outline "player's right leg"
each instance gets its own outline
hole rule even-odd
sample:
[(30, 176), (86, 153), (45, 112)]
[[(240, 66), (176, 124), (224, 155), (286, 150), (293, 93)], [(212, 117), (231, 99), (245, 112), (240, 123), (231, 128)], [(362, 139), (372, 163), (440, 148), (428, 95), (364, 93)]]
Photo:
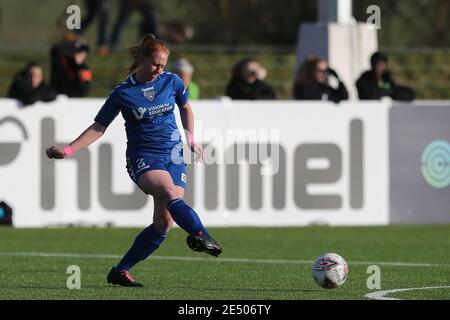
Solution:
[[(164, 203), (155, 198), (154, 199), (154, 205), (153, 224), (142, 231), (136, 238), (132, 246), (124, 256), (116, 267), (113, 268), (108, 276), (108, 282), (125, 286), (141, 286), (141, 284), (135, 282), (135, 281), (129, 273), (129, 270), (140, 261), (144, 260), (156, 250), (166, 238), (168, 233), (173, 225), (173, 220)], [(182, 197), (185, 189), (179, 188), (180, 196)]]
[[(107, 277), (107, 282), (110, 283), (128, 287), (142, 287), (143, 285), (135, 281), (129, 271), (132, 268), (139, 262), (144, 260), (156, 250), (157, 250), (166, 237), (168, 232), (173, 225), (173, 221), (164, 204), (155, 199), (154, 204), (154, 210), (153, 223), (142, 231), (135, 239), (132, 245), (120, 261), (117, 266), (112, 268)], [(156, 170), (162, 166), (159, 161), (147, 162), (143, 159), (127, 159), (127, 170), (133, 181), (140, 178), (141, 174), (145, 176), (151, 170)], [(141, 189), (148, 194), (150, 190)], [(182, 197), (184, 192), (178, 194)], [(142, 167), (144, 170), (139, 171)], [(145, 169), (150, 170), (146, 172)]]

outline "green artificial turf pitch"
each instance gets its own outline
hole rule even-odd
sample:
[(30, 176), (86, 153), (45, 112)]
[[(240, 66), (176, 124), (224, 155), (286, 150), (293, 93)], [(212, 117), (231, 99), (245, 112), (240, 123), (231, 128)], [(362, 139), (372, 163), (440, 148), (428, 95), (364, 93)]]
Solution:
[[(191, 252), (185, 244), (185, 233), (179, 229), (172, 230), (168, 238), (154, 255), (131, 270), (136, 279), (145, 284), (145, 288), (124, 288), (106, 284), (106, 274), (128, 248), (140, 230), (115, 228), (60, 228), (26, 229), (0, 228), (0, 299), (244, 299), (367, 299), (365, 295), (379, 290), (367, 288), (367, 266), (378, 265), (381, 270), (381, 290), (443, 286), (450, 286), (450, 225), (425, 226), (348, 227), (264, 228), (210, 228), (210, 232), (225, 248), (219, 259), (200, 253)], [(334, 252), (343, 256), (349, 264), (349, 277), (342, 287), (330, 290), (320, 288), (313, 281), (311, 275), (311, 263), (316, 257), (325, 252)], [(405, 299), (450, 299), (450, 287), (389, 293), (387, 297)], [(68, 290), (66, 283), (69, 276), (66, 272), (69, 265), (78, 265), (81, 271), (81, 289)]]

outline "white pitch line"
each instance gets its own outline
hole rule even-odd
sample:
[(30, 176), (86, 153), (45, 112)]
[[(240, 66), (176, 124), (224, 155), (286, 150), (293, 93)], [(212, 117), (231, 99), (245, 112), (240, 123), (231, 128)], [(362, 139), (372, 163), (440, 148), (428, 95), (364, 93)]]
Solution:
[(411, 288), (397, 289), (378, 291), (369, 293), (365, 295), (366, 298), (378, 300), (402, 300), (402, 299), (386, 297), (387, 294), (389, 294), (408, 291), (425, 290), (438, 289), (450, 288), (450, 286), (434, 286), (436, 287), (431, 287)]
[[(152, 255), (149, 259), (160, 260), (187, 261), (197, 261), (220, 262), (243, 263), (275, 264), (311, 264), (315, 261), (309, 260), (299, 260), (277, 259), (258, 259), (236, 258), (223, 258), (201, 257), (168, 256)], [(52, 257), (75, 258), (111, 259), (119, 259), (123, 257), (121, 255), (101, 254), (91, 254), (69, 253), (56, 253), (34, 252), (0, 252), (0, 256), (17, 256), (40, 257)], [(400, 267), (450, 267), (450, 264), (434, 264), (418, 262), (387, 262), (365, 261), (349, 261), (349, 265), (374, 265)]]
[(90, 254), (68, 253), (56, 253), (34, 252), (0, 252), (0, 256), (16, 256), (39, 257), (52, 257), (75, 258), (97, 258), (116, 259), (120, 258), (123, 256), (117, 255), (95, 254)]

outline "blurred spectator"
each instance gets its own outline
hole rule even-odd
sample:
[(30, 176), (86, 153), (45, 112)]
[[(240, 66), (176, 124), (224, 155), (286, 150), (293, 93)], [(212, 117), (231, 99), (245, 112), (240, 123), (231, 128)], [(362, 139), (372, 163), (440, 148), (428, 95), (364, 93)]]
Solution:
[(179, 21), (168, 21), (162, 23), (159, 27), (160, 35), (161, 39), (170, 44), (179, 44), (185, 41), (193, 38), (194, 34), (194, 29), (190, 26), (188, 26), (183, 23)]
[(110, 49), (116, 51), (123, 31), (127, 23), (128, 23), (129, 17), (134, 11), (138, 11), (141, 15), (140, 30), (139, 37), (149, 33), (154, 34), (158, 39), (157, 25), (155, 12), (152, 0), (120, 0), (120, 4), (119, 13), (113, 31), (110, 43)]
[(97, 44), (98, 51), (100, 55), (107, 55), (108, 51), (106, 44), (107, 30), (107, 26), (109, 21), (110, 13), (110, 0), (85, 0), (84, 2), (87, 9), (87, 14), (83, 18), (81, 22), (81, 28), (76, 32), (80, 35), (82, 35), (92, 23), (97, 15), (99, 19), (98, 23)]
[(195, 100), (199, 99), (200, 95), (200, 89), (198, 85), (198, 84), (191, 80), (194, 72), (194, 68), (190, 62), (186, 59), (182, 58), (177, 61), (177, 62), (174, 70), (176, 74), (178, 74), (187, 88), (189, 92), (189, 99), (191, 100)]
[(19, 71), (15, 76), (8, 92), (8, 97), (11, 98), (18, 99), (25, 106), (30, 105), (38, 101), (43, 101), (48, 102), (56, 99), (56, 94), (44, 81), (44, 76), (42, 67), (38, 64), (34, 62), (29, 62), (23, 70)]
[(90, 83), (92, 79), (92, 73), (85, 62), (89, 51), (89, 47), (81, 42), (77, 36), (72, 33), (69, 33), (64, 36), (64, 41), (53, 46), (51, 50), (51, 87), (55, 89), (60, 94), (64, 94), (70, 97), (84, 97), (89, 93), (90, 87)]
[(415, 98), (415, 94), (412, 89), (398, 84), (393, 80), (390, 72), (388, 69), (388, 60), (386, 54), (379, 52), (375, 52), (371, 58), (371, 70), (364, 72), (356, 82), (359, 98), (362, 100), (370, 100), (379, 99), (385, 96), (390, 97), (395, 100), (411, 101)]
[[(328, 66), (327, 60), (316, 58), (309, 58), (302, 64), (297, 73), (294, 85), (294, 98), (301, 100), (328, 100), (337, 103), (343, 100), (348, 100), (348, 92), (343, 82), (339, 78), (336, 72)], [(336, 90), (327, 83), (327, 76), (329, 75), (335, 77), (338, 82), (338, 86)]]
[(247, 58), (237, 63), (233, 68), (231, 78), (226, 88), (226, 95), (233, 99), (251, 100), (268, 99), (276, 99), (276, 95), (273, 89), (263, 81), (267, 75), (267, 70), (256, 60)]

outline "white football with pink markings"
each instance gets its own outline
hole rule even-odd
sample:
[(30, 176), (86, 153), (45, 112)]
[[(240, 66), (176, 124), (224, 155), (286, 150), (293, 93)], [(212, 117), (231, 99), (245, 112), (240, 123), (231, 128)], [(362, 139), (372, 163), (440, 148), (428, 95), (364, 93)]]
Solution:
[(329, 289), (336, 288), (340, 286), (346, 281), (348, 273), (348, 266), (344, 258), (337, 254), (333, 253), (325, 253), (318, 257), (315, 261), (312, 268), (312, 275), (314, 280), (317, 284), (323, 288)]

